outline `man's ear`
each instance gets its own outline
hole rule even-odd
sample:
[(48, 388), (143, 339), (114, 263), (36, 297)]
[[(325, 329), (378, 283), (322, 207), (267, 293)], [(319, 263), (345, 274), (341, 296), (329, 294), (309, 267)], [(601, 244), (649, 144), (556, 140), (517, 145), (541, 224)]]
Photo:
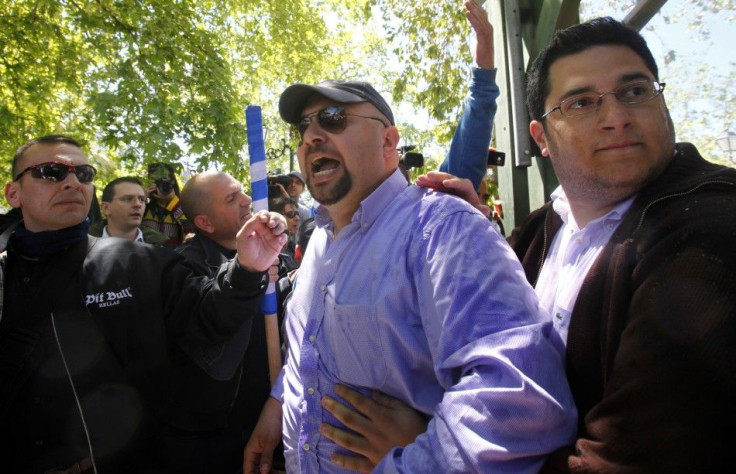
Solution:
[(8, 203), (14, 208), (21, 208), (21, 201), (18, 188), (19, 184), (16, 182), (10, 182), (5, 184), (5, 196)]
[(211, 222), (208, 216), (204, 215), (196, 215), (193, 222), (195, 227), (205, 232), (210, 234), (214, 232), (214, 227)]
[(400, 137), (398, 130), (395, 126), (390, 126), (385, 130), (383, 147), (384, 153), (384, 157), (392, 157), (394, 156), (398, 157), (397, 152), (397, 147)]
[(100, 209), (103, 215), (104, 214), (105, 216), (109, 216), (109, 210), (110, 204), (109, 202), (101, 201), (100, 204)]
[(541, 151), (542, 156), (549, 157), (549, 152), (547, 147), (546, 138), (546, 134), (543, 122), (536, 120), (532, 120), (530, 124), (530, 133), (532, 137)]

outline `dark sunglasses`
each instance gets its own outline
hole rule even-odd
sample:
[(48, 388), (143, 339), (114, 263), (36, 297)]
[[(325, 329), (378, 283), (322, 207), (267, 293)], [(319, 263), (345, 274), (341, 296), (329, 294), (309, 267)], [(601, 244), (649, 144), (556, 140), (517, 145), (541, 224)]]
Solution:
[(347, 119), (349, 116), (356, 117), (378, 121), (387, 128), (388, 126), (382, 119), (375, 117), (364, 116), (356, 114), (347, 113), (344, 107), (338, 106), (330, 106), (319, 111), (302, 117), (296, 125), (296, 129), (301, 140), (303, 140), (303, 136), (309, 126), (313, 121), (315, 116), (320, 127), (329, 133), (338, 134), (345, 130), (347, 126)]
[(92, 181), (96, 174), (96, 169), (92, 166), (88, 164), (72, 166), (64, 163), (51, 162), (47, 162), (28, 167), (22, 171), (15, 177), (14, 181), (18, 181), (26, 172), (30, 171), (32, 177), (40, 179), (49, 180), (55, 182), (63, 181), (68, 175), (71, 172), (75, 174), (77, 179), (80, 183), (88, 183)]
[(288, 211), (283, 214), (288, 218), (293, 218), (298, 216), (298, 212), (293, 210), (292, 211)]

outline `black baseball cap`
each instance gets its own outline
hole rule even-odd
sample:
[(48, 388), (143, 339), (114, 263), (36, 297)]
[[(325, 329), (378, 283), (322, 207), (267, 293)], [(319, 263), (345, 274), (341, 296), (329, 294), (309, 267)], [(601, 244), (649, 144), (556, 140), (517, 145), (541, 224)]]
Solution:
[(301, 118), (301, 114), (309, 99), (316, 94), (343, 104), (368, 102), (378, 109), (389, 121), (391, 125), (395, 125), (394, 117), (390, 107), (380, 94), (369, 83), (360, 81), (334, 81), (330, 80), (321, 82), (316, 85), (294, 84), (286, 88), (279, 99), (279, 113), (284, 121), (291, 124), (297, 124)]

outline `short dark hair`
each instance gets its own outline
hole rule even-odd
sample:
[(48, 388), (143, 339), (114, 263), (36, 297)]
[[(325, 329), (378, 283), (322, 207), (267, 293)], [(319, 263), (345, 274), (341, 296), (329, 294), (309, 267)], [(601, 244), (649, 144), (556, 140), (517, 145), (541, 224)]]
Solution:
[(530, 117), (535, 120), (540, 120), (544, 112), (544, 103), (550, 91), (549, 76), (549, 69), (554, 62), (563, 57), (581, 52), (595, 46), (608, 45), (618, 45), (627, 47), (638, 54), (658, 82), (658, 68), (654, 58), (644, 39), (639, 33), (620, 22), (610, 17), (601, 17), (556, 32), (549, 44), (543, 48), (527, 72), (527, 106)]
[(78, 141), (68, 136), (62, 135), (46, 135), (30, 140), (18, 148), (13, 156), (11, 168), (13, 178), (16, 178), (18, 164), (27, 150), (34, 145), (39, 144), (68, 144), (81, 149), (82, 147)]
[(295, 206), (298, 210), (298, 202), (293, 199), (289, 197), (284, 197), (282, 196), (269, 200), (269, 210), (277, 213), (284, 214), (286, 206), (290, 204)]
[(120, 177), (115, 179), (111, 181), (104, 187), (101, 198), (102, 202), (112, 202), (115, 196), (115, 185), (125, 182), (139, 185), (139, 186), (143, 187), (142, 182), (138, 178), (129, 176), (127, 177)]

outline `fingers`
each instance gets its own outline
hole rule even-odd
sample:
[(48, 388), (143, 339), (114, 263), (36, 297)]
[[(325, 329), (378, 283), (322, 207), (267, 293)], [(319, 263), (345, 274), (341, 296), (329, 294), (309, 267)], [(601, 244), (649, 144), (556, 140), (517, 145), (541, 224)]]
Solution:
[(490, 69), (494, 68), (493, 28), (489, 21), (487, 12), (472, 0), (465, 3), (467, 9), (466, 16), (476, 36), (476, 45), (475, 58), (477, 66), (484, 69)]
[(259, 472), (265, 474), (270, 472), (273, 462), (273, 452), (278, 443), (281, 438), (281, 405), (275, 399), (269, 398), (264, 406), (256, 426), (244, 449), (243, 473), (255, 473)]
[(437, 171), (430, 171), (425, 175), (421, 175), (417, 178), (416, 183), (419, 186), (434, 189), (439, 191), (446, 192), (444, 181), (453, 178), (454, 176), (448, 173)]
[(250, 441), (244, 450), (243, 473), (257, 473), (268, 474), (271, 470), (273, 455), (273, 451), (258, 452), (258, 450), (251, 446)]
[[(462, 197), (472, 204), (476, 204), (479, 200), (477, 193), (471, 181), (464, 178), (453, 177), (449, 179), (444, 180), (443, 185), (454, 194)], [(474, 195), (475, 200), (471, 199)]]
[(352, 410), (339, 402), (333, 398), (328, 396), (324, 396), (321, 401), (322, 406), (329, 412), (339, 421), (347, 427), (356, 431), (362, 432), (361, 428), (367, 424), (367, 419), (362, 414)]
[[(363, 395), (358, 391), (351, 389), (344, 385), (336, 384), (335, 387), (335, 393), (342, 398), (352, 406), (360, 413), (364, 415), (368, 418), (373, 418), (378, 415), (377, 411), (380, 407), (370, 398)], [(380, 393), (383, 397), (392, 398), (390, 397)]]
[(256, 234), (265, 237), (272, 236), (281, 238), (275, 240), (281, 243), (281, 247), (276, 248), (280, 250), (288, 237), (286, 234), (287, 225), (284, 217), (277, 213), (262, 210), (257, 213), (246, 222), (241, 229), (240, 233), (244, 233), (249, 236)]
[(346, 469), (366, 473), (370, 473), (375, 466), (373, 464), (370, 460), (364, 457), (352, 456), (336, 453), (331, 456), (331, 460), (333, 463)]
[(261, 210), (253, 217), (262, 223), (267, 227), (272, 230), (275, 235), (281, 234), (285, 232), (287, 228), (287, 224), (284, 216), (278, 213)]
[(245, 223), (236, 236), (238, 260), (241, 266), (250, 271), (267, 271), (287, 241), (288, 237), (286, 233), (286, 220), (279, 214), (266, 211), (259, 211)]
[(328, 424), (324, 423), (320, 425), (319, 431), (322, 435), (336, 443), (339, 446), (355, 453), (364, 454), (368, 446), (366, 438), (349, 432)]
[(490, 215), (490, 206), (481, 203), (475, 190), (470, 180), (456, 177), (448, 173), (436, 171), (431, 171), (424, 175), (420, 175), (416, 181), (417, 186), (425, 187), (448, 193), (453, 194), (461, 198), (473, 206), (486, 216)]
[(277, 186), (282, 197), (289, 197), (288, 193), (282, 184), (278, 183), (274, 184)]
[(259, 472), (260, 462), (260, 454), (248, 450), (247, 446), (244, 453), (243, 470), (243, 474), (249, 474)]

